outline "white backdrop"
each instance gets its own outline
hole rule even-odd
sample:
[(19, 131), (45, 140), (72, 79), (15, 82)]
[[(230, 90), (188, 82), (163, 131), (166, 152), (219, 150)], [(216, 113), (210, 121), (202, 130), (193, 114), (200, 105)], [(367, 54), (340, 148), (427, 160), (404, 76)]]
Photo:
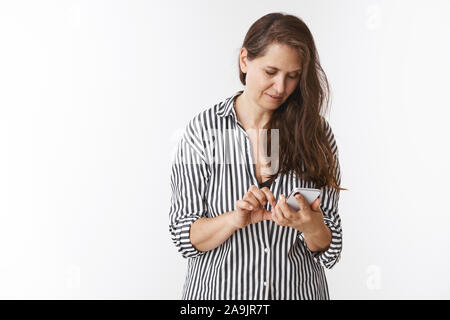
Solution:
[(341, 192), (340, 208), (343, 230), (343, 249), (341, 261), (327, 273), (331, 299), (409, 299), (450, 298), (449, 209), (446, 205), (450, 162), (448, 140), (450, 52), (449, 33), (450, 2), (446, 1), (213, 1), (0, 1), (0, 299), (180, 299), (187, 264), (171, 242), (168, 227), (170, 160), (180, 132), (193, 116), (243, 88), (238, 80), (237, 57), (245, 34), (252, 23), (264, 14), (277, 11), (296, 15), (305, 21), (314, 35), (322, 64), (331, 84), (332, 106), (328, 117), (339, 147), (343, 187), (351, 190)]

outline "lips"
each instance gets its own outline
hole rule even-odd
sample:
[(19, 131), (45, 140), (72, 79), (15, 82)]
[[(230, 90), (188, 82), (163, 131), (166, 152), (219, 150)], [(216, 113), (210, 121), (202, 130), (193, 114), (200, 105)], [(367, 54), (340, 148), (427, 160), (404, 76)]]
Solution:
[(275, 96), (268, 94), (269, 96), (275, 99), (281, 99), (281, 96)]

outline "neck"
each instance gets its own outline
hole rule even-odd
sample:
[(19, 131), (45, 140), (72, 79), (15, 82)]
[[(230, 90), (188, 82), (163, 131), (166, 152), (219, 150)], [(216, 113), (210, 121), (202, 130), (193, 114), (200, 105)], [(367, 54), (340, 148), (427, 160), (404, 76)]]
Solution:
[(249, 100), (244, 90), (244, 92), (237, 97), (235, 101), (235, 110), (239, 121), (245, 129), (252, 128), (257, 129), (261, 129), (265, 128), (266, 124), (270, 121), (273, 111), (269, 111), (261, 107)]

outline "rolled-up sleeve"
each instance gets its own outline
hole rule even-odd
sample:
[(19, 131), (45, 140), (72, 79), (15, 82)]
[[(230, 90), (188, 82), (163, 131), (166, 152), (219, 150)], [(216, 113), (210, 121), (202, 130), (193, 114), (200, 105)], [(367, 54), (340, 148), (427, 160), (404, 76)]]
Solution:
[(201, 141), (195, 131), (194, 122), (191, 121), (186, 128), (184, 135), (178, 143), (176, 151), (172, 162), (170, 182), (171, 192), (171, 197), (169, 215), (169, 230), (172, 240), (184, 258), (193, 258), (204, 254), (205, 252), (197, 250), (192, 244), (189, 237), (191, 225), (198, 219), (203, 217), (207, 217), (207, 205), (205, 196), (208, 180), (209, 173), (207, 164), (204, 155), (201, 151)]
[[(342, 228), (340, 215), (338, 214), (339, 191), (327, 185), (321, 188), (321, 199), (320, 208), (323, 213), (325, 225), (331, 230), (332, 238), (330, 245), (326, 250), (313, 252), (307, 248), (303, 233), (299, 231), (298, 235), (303, 242), (307, 250), (312, 256), (317, 263), (330, 270), (340, 259), (342, 250)], [(339, 155), (337, 145), (331, 128), (327, 122), (325, 122), (327, 134), (331, 142), (331, 146), (336, 162), (336, 170), (337, 184), (341, 185), (341, 171), (339, 161)]]

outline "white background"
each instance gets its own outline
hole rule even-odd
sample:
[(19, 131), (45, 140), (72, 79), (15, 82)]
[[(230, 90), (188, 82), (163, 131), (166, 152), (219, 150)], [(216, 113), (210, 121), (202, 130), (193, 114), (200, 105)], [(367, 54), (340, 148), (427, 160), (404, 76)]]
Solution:
[(448, 204), (449, 162), (448, 140), (450, 51), (450, 2), (444, 1), (164, 1), (0, 1), (0, 298), (7, 299), (180, 299), (187, 263), (171, 241), (168, 227), (170, 159), (181, 130), (196, 113), (210, 107), (241, 89), (237, 63), (239, 48), (250, 25), (264, 14), (277, 11), (296, 15), (304, 20), (314, 35), (321, 61), (332, 87), (332, 106), (328, 117), (339, 147), (343, 187), (351, 190), (341, 192), (339, 212), (342, 220), (344, 247), (341, 260), (327, 275), (331, 299), (450, 299), (450, 221)]

